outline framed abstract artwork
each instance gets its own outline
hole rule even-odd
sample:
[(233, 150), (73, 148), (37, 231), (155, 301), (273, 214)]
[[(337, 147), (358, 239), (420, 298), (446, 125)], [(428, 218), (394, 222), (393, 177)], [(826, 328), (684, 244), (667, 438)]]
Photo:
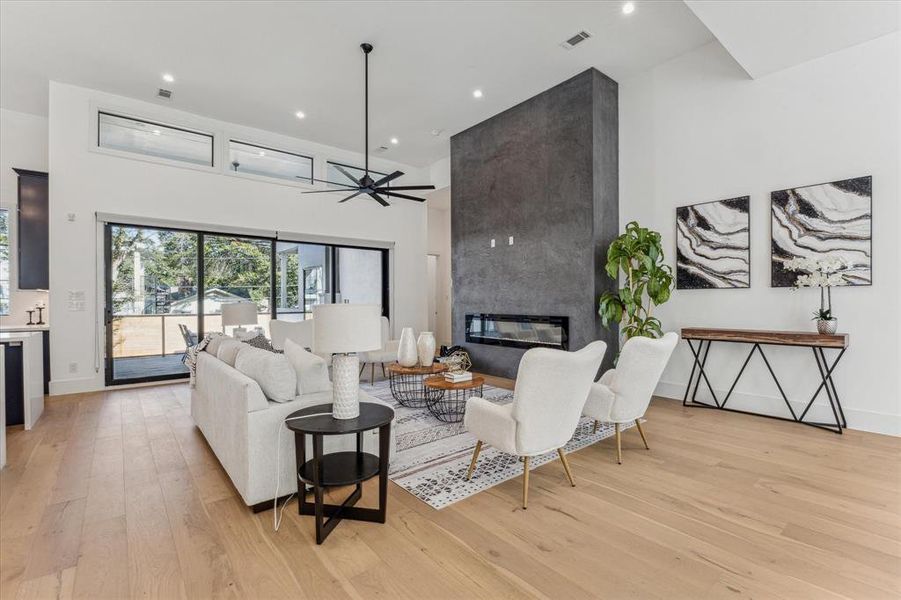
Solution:
[(676, 234), (677, 254), (676, 289), (750, 288), (750, 231), (749, 196), (734, 198), (680, 207), (676, 209), (677, 230)]
[(848, 285), (871, 285), (872, 233), (872, 176), (856, 178), (771, 192), (771, 287), (792, 287), (799, 273), (784, 269), (786, 262), (796, 257), (811, 258), (839, 257), (848, 265), (841, 271)]

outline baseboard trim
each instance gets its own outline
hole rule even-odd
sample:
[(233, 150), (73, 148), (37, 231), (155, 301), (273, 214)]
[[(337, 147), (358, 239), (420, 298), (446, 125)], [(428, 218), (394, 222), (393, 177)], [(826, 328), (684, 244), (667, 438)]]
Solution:
[[(847, 420), (849, 429), (894, 436), (901, 436), (901, 415), (895, 415), (850, 408), (843, 403), (843, 410)], [(781, 405), (785, 409), (782, 397), (742, 393), (735, 391), (730, 399), (729, 404), (736, 404), (744, 407)], [(664, 398), (682, 401), (685, 393), (686, 384), (660, 381), (655, 391), (655, 395)], [(835, 420), (822, 392), (822, 399), (818, 399), (811, 408), (811, 414), (812, 420), (829, 422)], [(796, 412), (803, 411), (806, 403), (796, 400), (789, 400)], [(714, 387), (714, 390), (719, 398), (725, 397), (728, 390)], [(709, 399), (709, 393), (702, 398)]]

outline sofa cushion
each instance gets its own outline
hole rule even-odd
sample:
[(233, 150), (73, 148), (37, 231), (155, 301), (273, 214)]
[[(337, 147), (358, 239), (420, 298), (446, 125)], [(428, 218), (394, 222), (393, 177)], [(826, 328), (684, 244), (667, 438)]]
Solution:
[(227, 337), (221, 341), (217, 353), (217, 357), (230, 366), (235, 367), (235, 360), (239, 351), (246, 346), (241, 342), (235, 339)]
[(217, 356), (219, 347), (221, 343), (225, 338), (224, 334), (217, 332), (208, 334), (209, 336), (209, 340), (207, 345), (205, 351), (214, 356)]
[(245, 345), (237, 354), (235, 362), (235, 369), (256, 381), (268, 399), (278, 402), (285, 402), (293, 400), (296, 394), (297, 378), (293, 367), (283, 355)]
[(297, 395), (303, 395), (326, 391), (331, 391), (332, 387), (329, 377), (327, 363), (323, 358), (309, 352), (290, 339), (285, 339), (285, 355), (297, 375), (296, 390)]
[(279, 320), (272, 320), (269, 324), (271, 341), (274, 348), (282, 351), (285, 347), (285, 341), (289, 339), (298, 345), (304, 348), (312, 348), (313, 338), (313, 320), (299, 321), (295, 322)]

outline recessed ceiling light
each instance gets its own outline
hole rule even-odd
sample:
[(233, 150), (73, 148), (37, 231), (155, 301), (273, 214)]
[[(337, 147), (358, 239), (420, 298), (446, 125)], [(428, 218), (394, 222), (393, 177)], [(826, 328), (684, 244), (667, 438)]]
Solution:
[(398, 138), (394, 137), (393, 136), (390, 140), (391, 144), (397, 145), (399, 142)]
[(304, 119), (306, 115), (305, 114), (303, 111), (297, 111), (295, 114), (295, 116), (299, 119)]
[(265, 156), (265, 152), (261, 150), (261, 151), (258, 152), (258, 156), (263, 157)]
[(161, 130), (157, 129), (155, 129), (152, 131), (153, 135), (157, 135), (157, 136), (161, 135)]
[(633, 13), (635, 9), (635, 6), (633, 2), (626, 2), (622, 7), (622, 12), (627, 15)]
[(477, 89), (472, 92), (474, 98), (482, 98), (483, 94), (483, 92), (479, 89)]
[(169, 83), (173, 83), (174, 81), (174, 77), (172, 74), (168, 73), (163, 73), (162, 78), (165, 82)]

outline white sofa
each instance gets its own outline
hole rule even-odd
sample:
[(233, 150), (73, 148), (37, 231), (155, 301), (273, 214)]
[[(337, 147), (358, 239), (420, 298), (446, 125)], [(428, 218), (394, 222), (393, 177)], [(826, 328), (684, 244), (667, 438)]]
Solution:
[[(191, 394), (191, 415), (246, 504), (256, 511), (271, 508), (276, 489), (276, 447), (279, 453), (279, 497), (297, 491), (297, 480), (295, 468), (294, 434), (283, 425), (284, 419), (291, 413), (305, 407), (331, 402), (331, 391), (301, 395), (289, 402), (280, 403), (267, 400), (257, 382), (207, 352), (199, 352), (196, 365), (196, 385)], [(325, 453), (355, 449), (355, 435), (325, 437), (324, 448)], [(378, 431), (374, 430), (364, 433), (364, 451), (378, 455)], [(383, 403), (377, 399), (360, 391), (360, 402)], [(394, 430), (392, 426), (390, 447), (393, 456), (395, 445)], [(307, 438), (307, 456), (312, 457), (311, 439)], [(278, 445), (279, 428), (283, 429)]]

